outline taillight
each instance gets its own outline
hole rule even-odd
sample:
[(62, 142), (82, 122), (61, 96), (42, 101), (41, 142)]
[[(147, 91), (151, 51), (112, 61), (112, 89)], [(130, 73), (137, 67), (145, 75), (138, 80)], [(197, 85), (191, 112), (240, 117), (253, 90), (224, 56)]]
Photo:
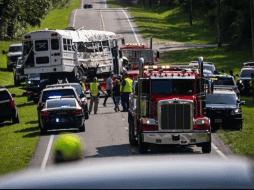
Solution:
[(82, 114), (83, 113), (82, 109), (76, 109), (74, 112), (74, 114), (79, 115), (77, 114)]
[(11, 108), (15, 108), (15, 103), (13, 99), (10, 99), (10, 104)]
[(41, 112), (41, 116), (44, 117), (50, 116), (48, 115), (50, 114), (46, 111), (42, 111), (44, 112)]

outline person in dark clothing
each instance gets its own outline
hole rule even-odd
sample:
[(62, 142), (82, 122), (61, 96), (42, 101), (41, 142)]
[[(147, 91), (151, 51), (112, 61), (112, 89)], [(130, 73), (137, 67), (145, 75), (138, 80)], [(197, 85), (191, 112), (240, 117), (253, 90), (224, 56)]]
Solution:
[(113, 96), (115, 100), (115, 106), (114, 110), (117, 112), (118, 111), (120, 111), (119, 107), (121, 100), (121, 96), (120, 92), (121, 94), (120, 89), (120, 82), (117, 78), (116, 83), (116, 84), (113, 88)]
[(230, 70), (230, 75), (233, 76), (234, 80), (235, 79), (235, 75), (234, 77), (233, 72), (234, 71)]

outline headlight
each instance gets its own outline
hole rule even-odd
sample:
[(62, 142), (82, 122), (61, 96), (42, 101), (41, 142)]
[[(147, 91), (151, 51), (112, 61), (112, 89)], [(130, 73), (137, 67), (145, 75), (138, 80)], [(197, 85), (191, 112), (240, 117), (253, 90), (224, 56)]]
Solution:
[(154, 119), (150, 118), (145, 118), (147, 126), (148, 125), (157, 125), (158, 123), (159, 122)]
[(209, 118), (205, 119), (198, 119), (195, 121), (194, 122), (195, 125), (200, 125), (209, 124), (210, 122)]
[(29, 81), (26, 83), (30, 84), (33, 82)]
[(242, 80), (239, 80), (239, 83), (242, 83)]
[(239, 109), (234, 109), (231, 111), (231, 115), (241, 114), (241, 110)]

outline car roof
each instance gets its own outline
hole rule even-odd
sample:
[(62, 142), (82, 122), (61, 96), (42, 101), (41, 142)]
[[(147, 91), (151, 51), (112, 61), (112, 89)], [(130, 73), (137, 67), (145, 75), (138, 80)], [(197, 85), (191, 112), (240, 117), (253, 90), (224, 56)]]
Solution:
[(254, 70), (254, 67), (243, 67), (241, 70), (241, 71), (244, 70)]
[(232, 94), (236, 95), (236, 93), (232, 90), (221, 90), (223, 89), (216, 90), (216, 88), (213, 92), (213, 94)]
[(18, 44), (11, 44), (10, 47), (13, 46), (22, 46), (22, 43)]
[(56, 101), (67, 100), (73, 100), (77, 101), (76, 98), (63, 98), (65, 97), (61, 98), (49, 99), (46, 100), (46, 102)]
[(43, 93), (45, 91), (57, 90), (64, 89), (72, 89), (76, 90), (75, 87), (69, 86), (64, 87), (60, 86), (62, 87), (52, 87), (43, 89)]

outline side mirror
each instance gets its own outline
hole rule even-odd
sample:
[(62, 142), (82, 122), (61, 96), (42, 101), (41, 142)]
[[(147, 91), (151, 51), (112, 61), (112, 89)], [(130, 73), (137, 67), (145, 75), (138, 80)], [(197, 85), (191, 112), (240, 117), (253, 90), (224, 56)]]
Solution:
[(239, 74), (234, 75), (238, 77), (239, 77)]
[(11, 93), (12, 97), (16, 97), (16, 94), (12, 94)]
[(125, 39), (123, 37), (122, 41), (122, 45), (125, 45)]
[(157, 58), (159, 58), (159, 51), (157, 51)]
[(240, 105), (245, 105), (245, 101), (240, 101)]
[(2, 54), (6, 54), (7, 52), (4, 51), (6, 50), (2, 50)]

